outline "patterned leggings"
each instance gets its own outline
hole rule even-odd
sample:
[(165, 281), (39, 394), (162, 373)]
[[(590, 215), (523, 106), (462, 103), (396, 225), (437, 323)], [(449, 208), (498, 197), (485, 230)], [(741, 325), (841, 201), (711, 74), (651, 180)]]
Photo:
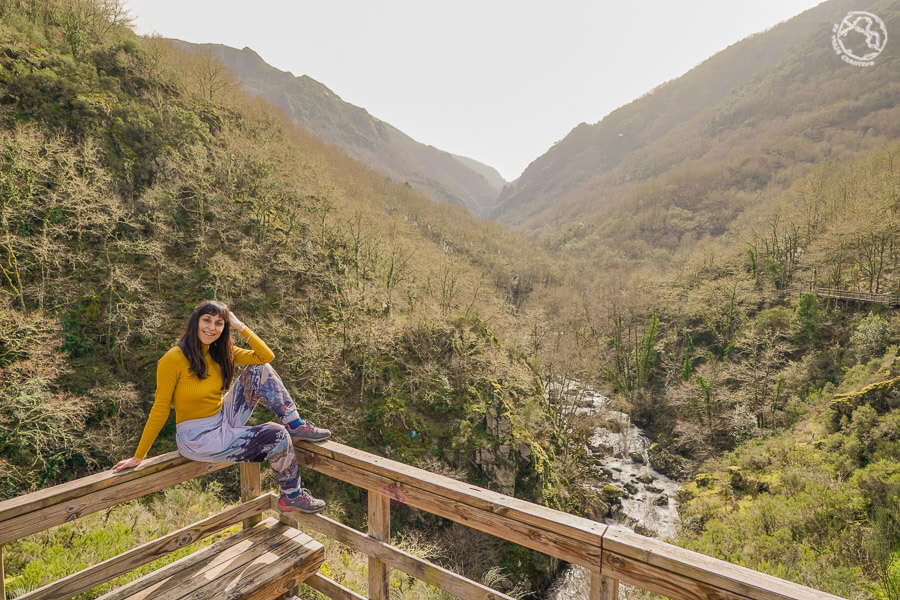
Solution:
[(278, 375), (269, 364), (247, 366), (223, 397), (223, 408), (213, 416), (181, 422), (177, 426), (176, 441), (180, 454), (192, 460), (210, 462), (260, 462), (268, 460), (274, 472), (277, 481), (284, 492), (290, 493), (300, 489), (301, 480), (292, 442), (285, 427), (271, 422), (253, 426), (246, 425), (256, 405), (260, 402), (277, 415), (283, 423), (289, 423), (299, 417), (294, 403)]

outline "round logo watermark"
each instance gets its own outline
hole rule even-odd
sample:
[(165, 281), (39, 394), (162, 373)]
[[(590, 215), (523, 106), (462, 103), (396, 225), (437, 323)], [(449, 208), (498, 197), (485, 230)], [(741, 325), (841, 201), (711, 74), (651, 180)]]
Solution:
[(888, 34), (884, 22), (877, 16), (871, 13), (863, 11), (850, 11), (840, 23), (833, 26), (832, 44), (835, 51), (846, 63), (866, 67), (874, 64), (874, 59), (881, 54), (886, 45)]

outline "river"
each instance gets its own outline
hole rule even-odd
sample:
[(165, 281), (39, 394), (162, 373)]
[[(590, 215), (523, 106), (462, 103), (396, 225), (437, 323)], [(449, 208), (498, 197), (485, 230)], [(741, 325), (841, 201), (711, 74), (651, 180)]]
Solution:
[[(637, 533), (665, 540), (677, 534), (679, 519), (674, 495), (680, 487), (679, 483), (656, 471), (650, 465), (648, 452), (651, 442), (631, 421), (627, 414), (610, 409), (608, 398), (590, 389), (571, 386), (568, 391), (578, 397), (577, 413), (584, 415), (600, 415), (611, 427), (598, 427), (589, 441), (591, 454), (595, 457), (595, 468), (607, 477), (606, 483), (614, 485), (626, 493), (621, 499), (621, 509), (606, 519), (606, 523), (629, 528)], [(562, 570), (546, 595), (546, 600), (586, 600), (589, 596), (589, 576), (586, 569), (572, 565)], [(627, 598), (627, 586), (620, 585), (619, 599)]]

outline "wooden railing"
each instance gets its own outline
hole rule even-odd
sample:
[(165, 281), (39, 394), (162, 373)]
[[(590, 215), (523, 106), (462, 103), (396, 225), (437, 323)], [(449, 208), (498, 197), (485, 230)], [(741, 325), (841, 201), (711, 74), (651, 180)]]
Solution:
[(872, 304), (879, 304), (891, 307), (900, 307), (900, 295), (894, 295), (887, 293), (877, 293), (854, 291), (830, 288), (817, 287), (809, 286), (793, 285), (786, 288), (786, 291), (797, 292), (810, 292), (814, 294), (818, 297), (839, 299)]
[(886, 293), (880, 293), (860, 292), (843, 290), (826, 288), (814, 288), (813, 292), (818, 296), (823, 297), (850, 300), (858, 302), (872, 303), (885, 305), (891, 307), (900, 307), (900, 296), (896, 296)]
[[(405, 504), (589, 569), (591, 573), (591, 600), (613, 600), (617, 598), (619, 581), (678, 600), (720, 599), (799, 600), (834, 600), (838, 597), (636, 534), (628, 530), (603, 524), (484, 489), (331, 442), (318, 445), (305, 444), (297, 448), (297, 456), (303, 466), (369, 490), (370, 531), (374, 520), (382, 533), (388, 531), (390, 502)], [(377, 561), (417, 577), (407, 566), (382, 549), (387, 546), (367, 547), (353, 539), (344, 540), (336, 536), (335, 525), (323, 516), (314, 515), (298, 518), (301, 524), (347, 543)], [(437, 586), (465, 600), (503, 596), (496, 592), (490, 597), (469, 581), (467, 596), (443, 585)], [(387, 588), (369, 588), (369, 597), (375, 600), (386, 599)], [(384, 578), (378, 578), (375, 585), (384, 585)]]
[[(405, 504), (460, 523), (489, 534), (584, 567), (591, 572), (591, 600), (616, 600), (620, 582), (679, 600), (789, 600), (838, 600), (837, 597), (617, 528), (520, 500), (331, 442), (316, 445), (299, 443), (296, 452), (301, 465), (368, 490), (368, 533), (364, 533), (319, 514), (282, 516), (305, 529), (317, 531), (369, 557), (368, 599), (389, 600), (389, 569), (396, 569), (435, 586), (463, 600), (512, 600), (508, 596), (390, 545), (390, 504)], [(190, 462), (173, 453), (145, 461), (138, 469), (117, 474), (105, 472), (0, 503), (0, 558), (5, 543), (230, 465)], [(260, 494), (258, 465), (241, 465), (242, 505), (31, 592), (21, 598), (68, 598), (157, 558), (161, 554), (183, 546), (243, 519), (249, 526), (265, 508), (275, 509), (276, 495)], [(361, 600), (365, 597), (317, 573), (305, 583), (333, 600)]]

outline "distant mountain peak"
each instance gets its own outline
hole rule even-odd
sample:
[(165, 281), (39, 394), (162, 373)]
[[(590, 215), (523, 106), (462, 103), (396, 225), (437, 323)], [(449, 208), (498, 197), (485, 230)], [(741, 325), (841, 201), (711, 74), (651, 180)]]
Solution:
[(346, 102), (325, 85), (306, 75), (296, 76), (267, 64), (258, 53), (247, 46), (240, 50), (220, 44), (194, 44), (173, 39), (183, 48), (191, 50), (209, 50), (235, 72), (245, 91), (268, 100), (282, 109), (290, 117), (318, 137), (341, 148), (348, 155), (400, 183), (406, 183), (437, 200), (464, 207), (483, 217), (491, 211), (498, 194), (505, 183), (494, 169), (471, 159), (456, 156), (412, 139), (395, 127), (370, 115), (365, 109)]

